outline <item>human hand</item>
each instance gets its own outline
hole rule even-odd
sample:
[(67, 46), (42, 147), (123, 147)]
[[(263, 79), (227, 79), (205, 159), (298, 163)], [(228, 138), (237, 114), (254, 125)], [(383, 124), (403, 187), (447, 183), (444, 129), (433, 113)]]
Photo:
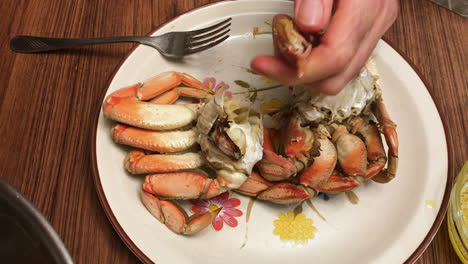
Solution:
[[(381, 37), (398, 17), (399, 5), (399, 0), (295, 0), (295, 22), (300, 30), (306, 33), (317, 33), (324, 29), (329, 24), (321, 38), (320, 44), (312, 49), (304, 64), (304, 74), (299, 76), (297, 70), (282, 59), (276, 56), (258, 56), (251, 61), (251, 68), (255, 71), (288, 86), (299, 85), (310, 87), (326, 94), (333, 95), (339, 93), (351, 79), (355, 77), (364, 65)], [(334, 15), (330, 15), (334, 4)]]

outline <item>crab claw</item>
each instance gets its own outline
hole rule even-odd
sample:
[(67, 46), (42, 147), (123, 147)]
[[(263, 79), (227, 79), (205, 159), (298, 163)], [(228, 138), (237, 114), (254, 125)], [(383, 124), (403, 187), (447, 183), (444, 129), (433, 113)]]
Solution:
[(171, 201), (158, 199), (155, 195), (149, 193), (142, 190), (141, 193), (141, 198), (143, 203), (149, 212), (159, 221), (167, 226), (172, 231), (178, 234), (193, 235), (201, 231), (211, 224), (215, 217), (218, 215), (222, 208), (219, 208), (213, 211), (195, 214), (189, 217), (183, 208)]
[(272, 23), (273, 39), (276, 54), (278, 54), (294, 67), (297, 67), (299, 76), (300, 78), (304, 72), (304, 64), (305, 60), (310, 53), (312, 49), (312, 43), (307, 40), (299, 31), (297, 27), (296, 27), (292, 18), (284, 14), (280, 14), (275, 16)]

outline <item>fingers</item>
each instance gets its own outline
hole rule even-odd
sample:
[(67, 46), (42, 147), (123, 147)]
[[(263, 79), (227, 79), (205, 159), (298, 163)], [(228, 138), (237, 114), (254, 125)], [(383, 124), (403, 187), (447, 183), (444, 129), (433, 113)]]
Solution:
[(389, 10), (383, 10), (390, 15), (388, 16), (376, 18), (372, 27), (361, 42), (356, 53), (351, 61), (343, 71), (333, 77), (322, 80), (309, 86), (314, 89), (333, 95), (337, 93), (351, 80), (356, 77), (356, 76), (364, 66), (369, 56), (375, 48), (383, 32), (385, 32), (395, 20), (398, 14), (398, 5), (393, 5), (391, 4), (382, 6), (383, 9), (391, 9)]
[(296, 0), (294, 13), (295, 17), (295, 21), (300, 30), (307, 33), (315, 33), (320, 31), (324, 29), (330, 19), (332, 9), (333, 5), (333, 0)]
[[(358, 74), (376, 45), (380, 38), (395, 20), (398, 14), (398, 0), (353, 0), (339, 1), (335, 0), (334, 14), (323, 35), (319, 46), (313, 48), (308, 56), (299, 59), (304, 71), (300, 76), (295, 65), (290, 65), (279, 57), (265, 56), (259, 56), (252, 61), (251, 66), (255, 71), (285, 85), (301, 85), (313, 87), (323, 93), (332, 95), (341, 91), (348, 82)], [(325, 27), (332, 11), (333, 0), (296, 0), (295, 10), (296, 24), (306, 31), (316, 31), (320, 28)], [(307, 13), (306, 9), (322, 10), (322, 12), (312, 13)]]
[[(313, 49), (309, 56), (305, 58), (304, 71), (303, 77), (294, 81), (296, 83), (313, 83), (338, 74), (345, 70), (356, 54), (360, 46), (362, 41), (371, 28), (376, 16), (376, 12), (368, 12), (368, 9), (364, 10), (358, 6), (361, 1), (340, 1), (337, 6), (337, 10), (333, 18), (321, 40), (321, 44)], [(373, 4), (373, 8), (377, 7)]]

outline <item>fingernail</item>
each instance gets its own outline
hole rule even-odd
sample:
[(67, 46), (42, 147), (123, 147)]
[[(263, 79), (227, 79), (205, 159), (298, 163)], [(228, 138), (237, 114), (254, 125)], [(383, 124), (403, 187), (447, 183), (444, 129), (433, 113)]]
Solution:
[(299, 21), (302, 25), (309, 26), (315, 26), (319, 24), (322, 18), (323, 12), (323, 5), (322, 0), (302, 0), (297, 2), (297, 6), (295, 8), (295, 17), (296, 21)]

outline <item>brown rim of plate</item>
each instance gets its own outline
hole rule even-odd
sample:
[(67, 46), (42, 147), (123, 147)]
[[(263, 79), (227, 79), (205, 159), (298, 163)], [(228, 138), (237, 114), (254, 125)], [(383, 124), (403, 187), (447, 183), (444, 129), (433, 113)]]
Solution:
[[(117, 220), (111, 209), (103, 191), (97, 166), (96, 149), (97, 128), (100, 114), (101, 105), (99, 105), (95, 111), (96, 115), (92, 129), (92, 144), (91, 149), (93, 177), (97, 194), (100, 202), (104, 210), (106, 215), (114, 229), (122, 240), (133, 253), (136, 256), (144, 263), (153, 263), (134, 243), (128, 236)], [(439, 106), (432, 95), (430, 90), (427, 89), (435, 105), (442, 122), (445, 132), (448, 155), (448, 168), (447, 181), (443, 198), (438, 214), (431, 228), (426, 236), (417, 248), (404, 263), (411, 264), (417, 260), (427, 248), (437, 233), (441, 225), (446, 213), (448, 205), (449, 197), (453, 179), (453, 167), (451, 162), (453, 159), (451, 135), (448, 134), (447, 125), (445, 120), (440, 114)], [(430, 87), (416, 66), (409, 60), (407, 56), (398, 49), (389, 41), (384, 36), (382, 40), (392, 47), (412, 68), (423, 82), (426, 87)], [(152, 35), (165, 25), (173, 21), (182, 15), (190, 13), (199, 9), (236, 0), (226, 0), (228, 1), (217, 2), (197, 7), (182, 13), (175, 17), (160, 25), (154, 30), (146, 35)], [(111, 83), (121, 66), (140, 44), (135, 45), (121, 61), (116, 68), (107, 82), (104, 94), (101, 98), (100, 103), (104, 100), (105, 95)]]

